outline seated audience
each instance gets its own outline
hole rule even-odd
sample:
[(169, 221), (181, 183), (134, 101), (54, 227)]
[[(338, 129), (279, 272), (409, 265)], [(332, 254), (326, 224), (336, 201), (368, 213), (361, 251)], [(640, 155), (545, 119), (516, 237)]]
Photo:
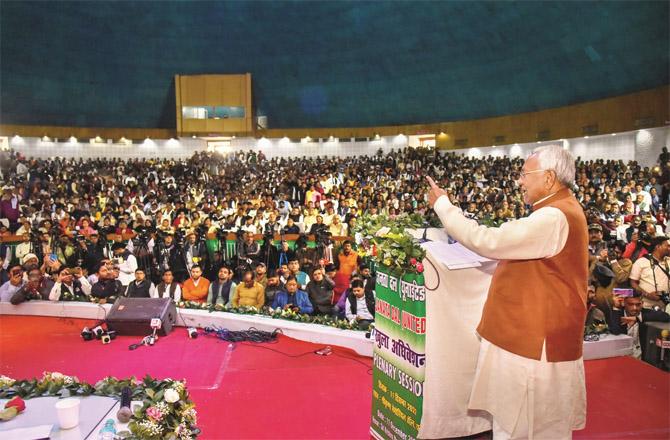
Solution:
[(309, 276), (304, 272), (301, 271), (299, 262), (297, 258), (289, 261), (288, 264), (289, 277), (294, 277), (297, 281), (301, 290), (305, 291), (310, 280)]
[(135, 271), (135, 280), (129, 283), (125, 292), (125, 296), (133, 298), (157, 298), (158, 294), (155, 285), (151, 281), (146, 279), (146, 275), (144, 269), (138, 267)]
[(184, 282), (182, 286), (182, 299), (185, 301), (191, 301), (199, 303), (206, 303), (210, 285), (210, 281), (202, 277), (202, 269), (198, 264), (191, 267), (191, 277)]
[(14, 294), (10, 300), (11, 304), (16, 304), (33, 299), (40, 300), (48, 300), (54, 283), (50, 278), (44, 275), (38, 267), (34, 267), (28, 270), (28, 281)]
[(255, 281), (253, 272), (251, 270), (244, 272), (241, 283), (236, 286), (231, 303), (232, 307), (237, 307), (244, 306), (260, 308), (265, 304), (265, 293), (262, 285)]
[(313, 314), (313, 307), (306, 292), (299, 289), (299, 284), (297, 280), (294, 276), (289, 276), (283, 290), (278, 292), (275, 296), (272, 306), (274, 308), (291, 309), (297, 313), (306, 314)]
[(207, 300), (208, 304), (230, 305), (236, 288), (236, 284), (233, 280), (233, 270), (225, 266), (219, 267), (217, 278), (213, 281), (210, 284)]
[(16, 292), (17, 292), (22, 288), (25, 283), (23, 276), (23, 270), (22, 266), (18, 265), (10, 266), (8, 272), (9, 274), (9, 280), (4, 283), (0, 288), (0, 302), (10, 302)]
[(100, 262), (96, 268), (96, 277), (97, 281), (92, 285), (91, 292), (91, 296), (102, 299), (121, 296), (125, 292), (125, 288), (118, 279), (114, 277), (113, 269), (110, 269), (106, 262)]
[(375, 308), (375, 299), (371, 292), (365, 290), (362, 280), (357, 279), (352, 281), (351, 287), (345, 305), (345, 315), (347, 320), (358, 323), (360, 328), (367, 329), (372, 322), (374, 322)]
[(88, 297), (91, 293), (91, 286), (85, 276), (82, 276), (81, 268), (77, 271), (78, 275), (74, 276), (75, 269), (70, 269), (66, 267), (62, 267), (59, 271), (57, 275), (56, 281), (49, 294), (49, 300), (56, 301), (68, 296), (72, 299), (78, 298), (81, 299)]
[(169, 270), (165, 270), (161, 276), (161, 282), (156, 286), (157, 298), (163, 298), (168, 297), (172, 299), (173, 301), (178, 302), (181, 300), (181, 287), (178, 283), (174, 281), (174, 277), (172, 271), (168, 269)]
[(267, 285), (265, 289), (265, 304), (272, 306), (275, 297), (278, 291), (284, 290), (284, 285), (280, 281), (279, 275), (277, 271), (271, 271), (267, 277)]
[(334, 281), (325, 275), (324, 269), (320, 267), (315, 267), (312, 272), (312, 277), (307, 286), (307, 292), (310, 300), (315, 310), (315, 314), (326, 315), (332, 315), (334, 311), (334, 294), (333, 289), (335, 285)]

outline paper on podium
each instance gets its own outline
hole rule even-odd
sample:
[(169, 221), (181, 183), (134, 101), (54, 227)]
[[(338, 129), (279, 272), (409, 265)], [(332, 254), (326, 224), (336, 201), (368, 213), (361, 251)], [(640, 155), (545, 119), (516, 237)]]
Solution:
[(453, 270), (478, 267), (484, 262), (494, 261), (481, 256), (469, 250), (459, 243), (455, 243), (451, 244), (446, 241), (431, 241), (420, 244), (422, 247), (441, 263), (445, 265), (448, 269)]

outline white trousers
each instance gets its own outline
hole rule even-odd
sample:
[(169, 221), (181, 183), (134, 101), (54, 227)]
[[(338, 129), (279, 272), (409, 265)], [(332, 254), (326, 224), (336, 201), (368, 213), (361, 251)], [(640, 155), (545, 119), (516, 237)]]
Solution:
[(560, 362), (547, 362), (545, 350), (540, 361), (513, 354), (482, 339), (475, 378), (468, 408), (472, 410), (484, 410), (492, 414), (494, 439), (531, 439), (552, 440), (571, 439), (573, 430), (582, 429), (585, 425), (586, 399), (583, 360)]

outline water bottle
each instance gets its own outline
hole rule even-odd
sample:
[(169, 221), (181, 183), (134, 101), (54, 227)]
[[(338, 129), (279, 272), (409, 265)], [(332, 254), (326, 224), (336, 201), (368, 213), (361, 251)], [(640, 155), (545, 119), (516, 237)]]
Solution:
[(104, 426), (100, 429), (98, 440), (114, 440), (116, 433), (115, 421), (111, 418), (106, 421)]

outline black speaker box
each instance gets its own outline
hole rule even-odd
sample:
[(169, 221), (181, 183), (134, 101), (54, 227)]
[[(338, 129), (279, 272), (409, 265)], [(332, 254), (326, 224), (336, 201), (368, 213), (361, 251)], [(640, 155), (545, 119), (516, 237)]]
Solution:
[[(670, 323), (658, 322), (650, 322), (642, 323), (645, 327), (644, 336), (644, 340), (642, 340), (643, 335), (640, 335), (642, 348), (642, 360), (656, 367), (666, 371), (670, 371), (670, 347), (668, 347), (669, 340), (662, 341), (661, 332), (664, 330), (670, 330)], [(663, 351), (663, 356), (660, 355)]]
[(176, 320), (176, 309), (173, 301), (169, 298), (131, 298), (121, 297), (116, 300), (107, 316), (106, 320), (108, 328), (116, 331), (118, 335), (124, 335), (145, 336), (152, 333), (150, 323), (153, 318), (160, 318), (163, 323), (157, 334), (164, 336), (171, 332)]

